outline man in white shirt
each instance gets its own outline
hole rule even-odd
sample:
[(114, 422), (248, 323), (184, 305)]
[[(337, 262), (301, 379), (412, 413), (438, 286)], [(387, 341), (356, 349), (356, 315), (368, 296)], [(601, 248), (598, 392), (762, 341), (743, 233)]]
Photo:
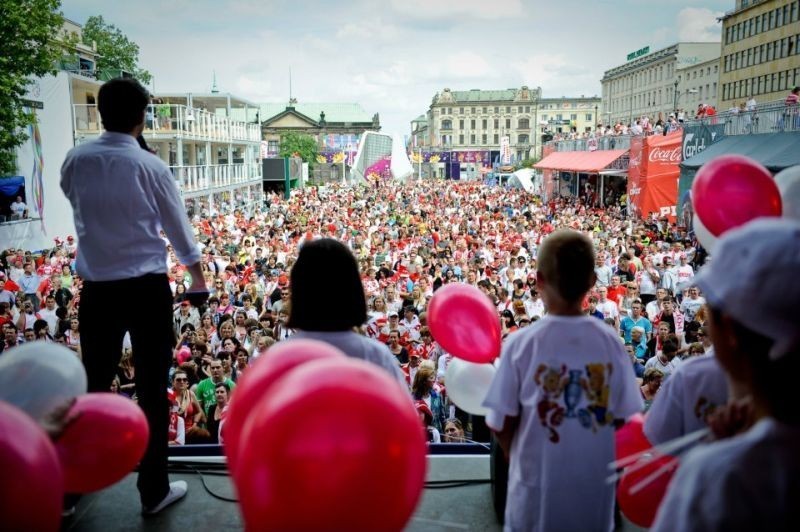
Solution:
[(23, 200), (21, 196), (17, 196), (16, 200), (11, 203), (10, 207), (12, 219), (19, 219), (24, 217), (27, 207)]
[(615, 319), (615, 326), (619, 329), (619, 310), (616, 303), (607, 299), (607, 294), (608, 292), (606, 287), (601, 287), (597, 289), (598, 297), (597, 310), (603, 313), (605, 319), (610, 318)]
[(40, 319), (45, 320), (48, 324), (50, 334), (54, 336), (56, 335), (57, 331), (58, 318), (56, 314), (57, 308), (56, 301), (54, 295), (48, 295), (45, 299), (45, 305), (38, 313)]
[(684, 298), (681, 304), (680, 309), (684, 316), (687, 322), (692, 321), (699, 310), (706, 301), (704, 298), (699, 296), (699, 291), (697, 287), (690, 287), (688, 291), (688, 297)]
[[(98, 92), (98, 108), (105, 131), (98, 139), (83, 143), (69, 151), (61, 169), (61, 188), (71, 204), (81, 249), (76, 261), (76, 271), (84, 280), (79, 311), (82, 355), (87, 372), (89, 392), (108, 391), (120, 356), (125, 331), (130, 331), (135, 366), (138, 403), (147, 417), (150, 433), (148, 448), (139, 466), (138, 486), (144, 514), (155, 514), (184, 496), (187, 488), (186, 481), (169, 482), (167, 469), (169, 413), (165, 399), (165, 379), (171, 363), (174, 338), (172, 327), (172, 296), (167, 275), (167, 252), (160, 234), (163, 229), (179, 259), (191, 274), (192, 284), (187, 292), (199, 305), (208, 297), (200, 262), (201, 257), (172, 174), (164, 162), (140, 146), (137, 140), (143, 130), (149, 94), (136, 80), (119, 78), (106, 82)], [(109, 301), (125, 301), (115, 312), (108, 312)]]

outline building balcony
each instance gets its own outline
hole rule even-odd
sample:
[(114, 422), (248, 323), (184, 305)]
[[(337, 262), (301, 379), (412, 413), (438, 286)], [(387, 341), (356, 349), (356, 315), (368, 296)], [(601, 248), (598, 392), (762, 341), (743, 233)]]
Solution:
[(233, 164), (182, 166), (171, 166), (170, 169), (183, 196), (188, 197), (199, 196), (221, 191), (234, 189), (246, 186), (260, 184), (262, 179), (261, 167), (260, 163)]
[[(146, 112), (145, 130), (143, 134), (146, 138), (161, 139), (179, 139), (225, 143), (259, 143), (261, 139), (261, 131), (258, 124), (230, 120), (226, 117), (182, 105), (170, 104), (148, 105)], [(96, 104), (73, 104), (73, 128), (76, 135), (83, 136), (99, 135), (103, 130)]]

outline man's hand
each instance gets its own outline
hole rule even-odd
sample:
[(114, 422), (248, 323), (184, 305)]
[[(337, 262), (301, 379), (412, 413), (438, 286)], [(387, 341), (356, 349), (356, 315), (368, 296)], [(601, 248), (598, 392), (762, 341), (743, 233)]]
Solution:
[(716, 408), (712, 414), (708, 417), (707, 421), (713, 434), (716, 439), (721, 439), (728, 438), (747, 431), (755, 423), (754, 410), (752, 398), (748, 396), (725, 405)]

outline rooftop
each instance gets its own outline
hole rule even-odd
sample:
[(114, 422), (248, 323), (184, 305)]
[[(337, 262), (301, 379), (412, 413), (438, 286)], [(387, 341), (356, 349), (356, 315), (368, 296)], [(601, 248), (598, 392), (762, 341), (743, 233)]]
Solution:
[[(356, 103), (293, 103), (292, 105), (296, 111), (314, 120), (319, 120), (321, 111), (325, 113), (325, 120), (329, 123), (372, 123), (373, 115), (364, 110), (360, 104)], [(264, 103), (260, 104), (260, 120), (263, 122), (285, 111), (288, 106), (285, 102), (278, 102), (274, 103)]]
[(513, 100), (516, 96), (517, 89), (497, 90), (487, 90), (473, 89), (468, 91), (451, 91), (452, 96), (456, 102), (485, 102), (496, 101)]

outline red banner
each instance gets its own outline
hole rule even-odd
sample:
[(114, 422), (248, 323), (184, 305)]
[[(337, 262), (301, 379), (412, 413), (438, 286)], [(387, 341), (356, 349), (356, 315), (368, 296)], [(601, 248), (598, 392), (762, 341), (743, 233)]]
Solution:
[(643, 137), (639, 136), (631, 137), (629, 159), (627, 192), (630, 209), (629, 214), (636, 216), (641, 216), (641, 204), (643, 180), (641, 178), (642, 153), (643, 149)]
[[(654, 213), (659, 217), (667, 216), (673, 223), (676, 218), (676, 206), (678, 193), (679, 167), (682, 156), (682, 134), (678, 131), (666, 136), (658, 135), (645, 137), (641, 154), (641, 164), (639, 168), (639, 183), (641, 190), (639, 197), (637, 213), (643, 217), (647, 217)], [(631, 150), (631, 161), (633, 158), (633, 150)]]

